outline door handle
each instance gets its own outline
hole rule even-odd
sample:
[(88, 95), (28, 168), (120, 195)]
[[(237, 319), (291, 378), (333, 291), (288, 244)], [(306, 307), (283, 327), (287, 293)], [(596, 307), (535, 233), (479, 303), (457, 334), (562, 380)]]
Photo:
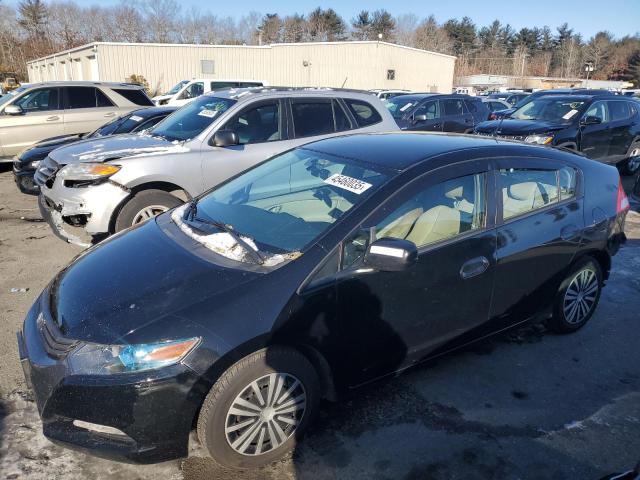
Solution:
[(47, 116), (46, 121), (49, 122), (55, 121), (59, 120), (60, 117), (56, 115), (48, 117)]
[(110, 112), (106, 114), (105, 113), (104, 117), (113, 117), (117, 114), (114, 112)]
[(433, 128), (441, 128), (441, 124), (435, 124), (434, 123)]
[(567, 241), (574, 240), (578, 235), (580, 231), (578, 227), (575, 225), (571, 224), (566, 226), (561, 229), (560, 235), (563, 240)]
[(474, 277), (483, 273), (487, 270), (490, 265), (489, 261), (485, 256), (480, 256), (467, 261), (462, 266), (460, 270), (460, 275), (462, 279), (468, 279)]

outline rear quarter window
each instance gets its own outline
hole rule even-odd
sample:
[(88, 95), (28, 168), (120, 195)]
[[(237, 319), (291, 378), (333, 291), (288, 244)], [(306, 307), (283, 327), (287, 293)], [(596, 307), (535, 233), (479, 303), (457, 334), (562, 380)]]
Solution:
[(153, 103), (144, 92), (143, 90), (139, 89), (113, 89), (114, 92), (120, 95), (129, 101), (137, 105), (144, 106), (153, 106)]
[(370, 104), (364, 101), (351, 99), (344, 99), (347, 106), (357, 121), (359, 127), (364, 127), (376, 124), (382, 121), (382, 118), (376, 109)]

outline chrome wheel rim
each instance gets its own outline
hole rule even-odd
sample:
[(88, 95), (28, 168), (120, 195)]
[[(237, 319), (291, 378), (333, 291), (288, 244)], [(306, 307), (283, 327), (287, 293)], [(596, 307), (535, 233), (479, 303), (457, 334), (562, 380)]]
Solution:
[(577, 273), (569, 285), (565, 293), (563, 305), (565, 319), (571, 324), (580, 324), (590, 314), (594, 307), (599, 289), (599, 282), (595, 271), (589, 268), (587, 268)]
[(295, 376), (285, 373), (272, 373), (256, 379), (243, 389), (241, 393), (237, 395), (227, 413), (225, 424), (225, 436), (230, 447), (239, 454), (250, 456), (258, 456), (277, 448), (285, 442), (294, 434), (304, 415), (306, 408), (306, 392), (303, 385)]
[(162, 205), (152, 205), (144, 208), (135, 214), (133, 218), (132, 225), (135, 225), (142, 222), (154, 217), (166, 211), (170, 208)]

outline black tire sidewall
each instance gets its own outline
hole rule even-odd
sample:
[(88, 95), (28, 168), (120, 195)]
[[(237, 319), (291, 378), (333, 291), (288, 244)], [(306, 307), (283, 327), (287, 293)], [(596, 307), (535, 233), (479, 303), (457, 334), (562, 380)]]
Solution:
[[(556, 298), (551, 326), (553, 330), (559, 333), (568, 333), (573, 332), (583, 327), (591, 318), (597, 309), (602, 291), (602, 271), (600, 265), (594, 258), (587, 256), (578, 261), (571, 269), (569, 273), (563, 282)], [(580, 323), (572, 324), (567, 321), (564, 312), (564, 302), (565, 294), (571, 282), (579, 272), (587, 267), (595, 271), (598, 282), (598, 289), (594, 305), (589, 313)]]
[(169, 209), (173, 208), (183, 203), (180, 199), (169, 193), (161, 190), (145, 190), (136, 194), (128, 201), (124, 205), (119, 212), (117, 216), (114, 228), (116, 233), (132, 226), (132, 222), (135, 216), (138, 212), (146, 207), (153, 205), (161, 205), (165, 206)]
[[(226, 467), (242, 469), (256, 468), (267, 465), (279, 459), (294, 447), (317, 413), (320, 397), (318, 376), (313, 366), (303, 355), (292, 349), (277, 347), (272, 350), (265, 350), (255, 353), (261, 356), (257, 361), (237, 371), (222, 389), (217, 397), (207, 398), (205, 402), (213, 399), (212, 412), (203, 426), (206, 431), (197, 433), (206, 435), (206, 446), (209, 453), (216, 462)], [(294, 375), (303, 385), (307, 396), (305, 413), (294, 434), (276, 449), (259, 456), (245, 456), (234, 451), (228, 443), (224, 430), (227, 412), (238, 394), (243, 390), (253, 381), (267, 374), (280, 372)]]

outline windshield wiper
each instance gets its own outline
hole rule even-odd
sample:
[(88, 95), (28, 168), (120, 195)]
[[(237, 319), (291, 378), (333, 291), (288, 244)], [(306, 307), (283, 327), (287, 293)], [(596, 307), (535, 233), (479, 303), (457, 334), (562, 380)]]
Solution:
[(242, 247), (256, 263), (263, 265), (266, 259), (260, 252), (255, 250), (251, 245), (244, 240), (242, 238), (234, 229), (220, 221), (205, 219), (197, 216), (197, 202), (192, 200), (186, 210), (183, 218), (187, 221), (194, 221), (205, 225), (212, 226), (232, 236), (236, 243)]

